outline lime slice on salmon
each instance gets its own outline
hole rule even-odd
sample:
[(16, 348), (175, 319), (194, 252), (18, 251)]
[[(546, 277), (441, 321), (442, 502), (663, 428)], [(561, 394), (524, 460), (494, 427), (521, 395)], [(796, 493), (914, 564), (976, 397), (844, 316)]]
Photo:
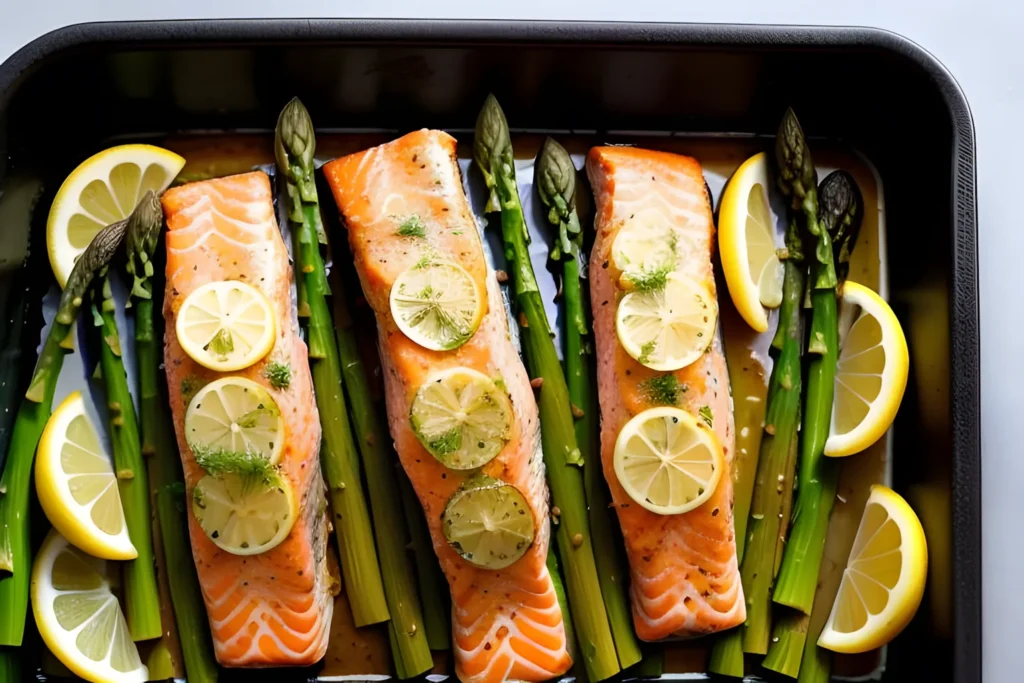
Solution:
[(69, 395), (50, 417), (40, 440), (35, 461), (35, 482), (39, 500), (47, 517), (56, 529), (75, 546), (96, 557), (111, 560), (129, 560), (137, 557), (137, 552), (129, 537), (117, 481), (111, 460), (88, 413), (81, 393), (76, 391)]
[(74, 674), (88, 681), (106, 681), (122, 683), (143, 682), (149, 679), (147, 668), (142, 662), (108, 577), (117, 573), (106, 561), (95, 558), (74, 547), (54, 529), (46, 538), (34, 562), (31, 580), (31, 600), (35, 622), (48, 649)]
[(146, 144), (129, 144), (110, 148), (96, 154), (80, 164), (63, 182), (52, 203), (47, 223), (46, 245), (52, 269), (60, 287), (64, 286), (78, 257), (82, 254), (95, 235), (105, 226), (126, 218), (147, 191), (152, 190), (159, 194), (169, 186), (186, 162), (182, 157), (168, 150)]
[(709, 499), (717, 487), (724, 465), (724, 456), (721, 444), (710, 428), (686, 411), (673, 407), (657, 407), (642, 412), (631, 419), (620, 432), (615, 445), (613, 460), (616, 476), (630, 498), (648, 510), (663, 515), (681, 514), (697, 508)]
[(679, 234), (671, 225), (663, 221), (648, 221), (636, 218), (626, 223), (618, 232), (612, 246), (612, 259), (616, 268), (622, 272), (619, 281), (621, 287), (628, 291), (634, 289), (651, 289), (656, 282), (663, 281), (667, 274), (677, 269), (679, 257)]
[(475, 370), (463, 366), (435, 372), (429, 375), (414, 397), (410, 411), (410, 418), (413, 431), (426, 449), (445, 466), (457, 470), (466, 470), (481, 467), (498, 455), (510, 438), (512, 422), (512, 408), (507, 394), (490, 378)]
[(179, 310), (176, 322), (176, 334), (181, 347), (191, 358), (204, 367), (219, 372), (231, 372), (249, 367), (267, 355), (273, 347), (277, 330), (275, 316), (270, 303), (261, 291), (250, 285), (237, 281), (217, 281), (205, 284), (188, 295)]
[(212, 458), (215, 467), (218, 459), (253, 456), (261, 458), (273, 466), (279, 461), (285, 438), (285, 426), (279, 408), (268, 390), (254, 381), (240, 377), (225, 377), (208, 384), (197, 392), (191, 401), (186, 412), (184, 424), (186, 439), (198, 463), (209, 471), (211, 469), (205, 463)]
[(471, 564), (488, 569), (502, 569), (512, 564), (524, 555), (533, 543), (535, 532), (533, 515), (523, 494), (513, 485), (481, 475), (468, 480), (449, 500), (442, 516), (442, 526), (447, 540), (456, 551)]
[(297, 502), (288, 481), (277, 473), (275, 469), (264, 461), (262, 467), (253, 458), (247, 465), (240, 463), (233, 468), (227, 467), (222, 473), (204, 476), (193, 489), (192, 506), (196, 519), (205, 533), (219, 548), (236, 555), (253, 555), (263, 553), (279, 545), (289, 534), (298, 514)]
[(616, 318), (616, 328), (618, 339), (628, 354), (646, 367), (659, 371), (673, 371), (688, 366), (699, 358), (712, 342), (717, 322), (717, 304), (714, 296), (706, 287), (687, 277), (675, 272), (666, 274), (662, 280), (650, 289), (639, 289), (624, 296), (619, 303)]
[(401, 273), (393, 284), (390, 295), (390, 309), (397, 326), (407, 337), (425, 348), (437, 351), (456, 349), (470, 339), (478, 327), (485, 311), (485, 300), (471, 275), (457, 264), (444, 260), (414, 266)]

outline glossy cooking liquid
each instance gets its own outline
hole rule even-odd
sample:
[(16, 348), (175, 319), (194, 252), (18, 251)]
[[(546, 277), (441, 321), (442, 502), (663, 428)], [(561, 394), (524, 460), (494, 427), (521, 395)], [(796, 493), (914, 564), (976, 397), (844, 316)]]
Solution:
[[(767, 380), (771, 366), (767, 351), (777, 315), (773, 312), (769, 331), (758, 336), (737, 315), (723, 282), (719, 283), (719, 305), (734, 406), (736, 443), (733, 473), (738, 499), (752, 491), (763, 424)], [(866, 452), (843, 460), (839, 491), (832, 515), (810, 630), (815, 634), (828, 616), (871, 484), (887, 481), (888, 435)], [(820, 177), (839, 167), (854, 175), (865, 201), (864, 220), (851, 262), (850, 278), (886, 295), (884, 251), (884, 207), (881, 190), (871, 165), (850, 150), (814, 143), (814, 153)], [(746, 158), (771, 146), (768, 140), (730, 137), (691, 138), (687, 137), (558, 136), (580, 167), (587, 148), (598, 143), (627, 143), (690, 155), (701, 161), (716, 207), (726, 180)], [(272, 137), (263, 135), (201, 136), (174, 138), (163, 143), (188, 159), (181, 178), (193, 180), (244, 172), (257, 165), (273, 163)], [(322, 676), (387, 675), (390, 669), (386, 626), (355, 629), (344, 591), (337, 598), (328, 651), (323, 665)], [(664, 644), (666, 674), (697, 674), (704, 671), (711, 639)], [(317, 158), (328, 159), (357, 151), (391, 139), (389, 134), (319, 134)], [(532, 176), (530, 167), (544, 136), (525, 134), (513, 136), (524, 208), (529, 200), (525, 185)], [(864, 677), (877, 670), (883, 657), (879, 652), (854, 657), (836, 656), (833, 670), (837, 676)], [(469, 163), (471, 132), (454, 133), (463, 143), (459, 148), (464, 174)], [(546, 272), (543, 253), (538, 252), (533, 265), (540, 281), (551, 280), (549, 295), (556, 286)], [(524, 211), (536, 240), (542, 240), (548, 226), (533, 224), (534, 212)], [(447, 653), (435, 653), (436, 673), (448, 671)], [(580, 187), (583, 219), (592, 200), (587, 187)], [(739, 530), (745, 525), (744, 505), (737, 507)], [(334, 210), (330, 198), (320, 198), (327, 212)], [(472, 181), (468, 184), (472, 204), (478, 209)], [(544, 296), (550, 310), (553, 296)]]

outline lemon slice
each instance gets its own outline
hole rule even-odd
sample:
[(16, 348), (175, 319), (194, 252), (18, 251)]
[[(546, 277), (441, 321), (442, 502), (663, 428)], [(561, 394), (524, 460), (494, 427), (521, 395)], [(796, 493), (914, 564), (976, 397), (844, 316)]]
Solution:
[(124, 615), (112, 590), (106, 561), (92, 557), (72, 545), (54, 529), (49, 533), (35, 559), (31, 580), (31, 600), (36, 624), (48, 649), (73, 673), (87, 681), (126, 683), (148, 681), (148, 672), (131, 637)]
[(698, 359), (712, 342), (717, 322), (717, 301), (706, 287), (678, 273), (667, 273), (662, 286), (646, 291), (635, 291), (625, 295), (618, 305), (616, 323), (617, 336), (627, 353), (646, 367), (660, 371), (672, 371), (685, 367)]
[(768, 194), (772, 185), (769, 179), (769, 163), (766, 153), (760, 153), (745, 161), (730, 179), (722, 195), (719, 216), (719, 247), (722, 265), (729, 293), (738, 311), (746, 322), (756, 331), (763, 332), (768, 329), (768, 320), (765, 308), (776, 308), (781, 304), (783, 291), (783, 267), (776, 253), (775, 230), (776, 218), (771, 209)]
[(185, 417), (185, 432), (187, 441), (200, 465), (210, 469), (203, 463), (210, 458), (257, 456), (274, 466), (279, 461), (286, 436), (284, 422), (279, 409), (271, 394), (260, 384), (242, 377), (224, 377), (209, 384), (198, 391), (189, 404)]
[(198, 288), (186, 297), (179, 310), (176, 322), (176, 335), (183, 349), (191, 358), (204, 367), (219, 372), (231, 372), (249, 367), (267, 355), (273, 347), (276, 334), (275, 316), (269, 301), (258, 288), (239, 281), (218, 281), (208, 283)]
[(852, 325), (840, 340), (841, 348), (836, 370), (834, 399), (830, 432), (824, 452), (828, 456), (846, 456), (863, 451), (884, 435), (895, 418), (908, 381), (909, 359), (907, 343), (899, 322), (888, 304), (873, 291), (859, 284), (848, 281), (844, 284), (840, 297), (840, 319), (853, 320)]
[(679, 257), (679, 234), (672, 226), (665, 222), (636, 218), (626, 223), (618, 232), (612, 246), (612, 259), (616, 268), (621, 271), (620, 286), (627, 290), (635, 289), (639, 283), (641, 288), (650, 288), (649, 284), (658, 281), (677, 268)]
[(390, 311), (397, 325), (404, 334), (419, 345), (435, 351), (453, 350), (464, 344), (476, 332), (484, 313), (484, 299), (471, 275), (458, 264), (445, 261), (438, 261), (412, 267), (401, 273), (393, 284), (390, 295)]
[(724, 454), (718, 438), (706, 425), (684, 410), (664, 406), (646, 410), (633, 417), (621, 430), (616, 441), (613, 460), (616, 476), (628, 495), (644, 508), (661, 515), (681, 514), (697, 508), (710, 498), (717, 486), (724, 466)]
[(298, 514), (297, 501), (288, 482), (263, 460), (265, 466), (226, 468), (220, 474), (203, 476), (193, 489), (192, 508), (198, 522), (205, 533), (219, 548), (236, 555), (253, 555), (266, 552), (280, 544), (290, 533)]
[(831, 613), (818, 640), (818, 646), (840, 653), (861, 653), (880, 647), (895, 638), (914, 616), (923, 597), (927, 572), (927, 545), (922, 525), (912, 509), (903, 498), (887, 487), (874, 485), (871, 490)]
[(481, 467), (498, 455), (510, 438), (512, 421), (512, 407), (507, 395), (492, 379), (475, 370), (463, 367), (456, 367), (430, 374), (415, 395), (410, 410), (410, 420), (414, 433), (426, 449), (443, 464), (451, 469), (464, 470)]
[(129, 560), (137, 557), (137, 552), (129, 537), (116, 478), (110, 459), (86, 410), (82, 395), (76, 390), (61, 403), (48, 420), (40, 440), (35, 461), (35, 483), (41, 506), (53, 526), (73, 544), (91, 555), (108, 560)]
[(535, 532), (533, 515), (523, 494), (511, 484), (481, 475), (468, 480), (449, 500), (442, 516), (442, 524), (446, 539), (461, 556), (473, 565), (494, 570), (506, 568), (522, 557), (533, 543)]
[(58, 283), (63, 287), (73, 268), (75, 262), (98, 232), (107, 225), (126, 218), (147, 191), (152, 190), (159, 194), (169, 186), (186, 162), (182, 157), (165, 149), (145, 144), (130, 144), (113, 147), (98, 153), (80, 164), (65, 180), (56, 194), (48, 216), (46, 241), (50, 263)]

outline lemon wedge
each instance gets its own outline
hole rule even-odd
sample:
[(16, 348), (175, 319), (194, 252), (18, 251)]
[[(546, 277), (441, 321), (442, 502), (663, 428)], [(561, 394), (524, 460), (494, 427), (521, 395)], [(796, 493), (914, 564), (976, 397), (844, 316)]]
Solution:
[(927, 549), (925, 535), (919, 519), (904, 499), (886, 486), (874, 485), (871, 490), (831, 613), (818, 640), (818, 646), (840, 653), (861, 653), (880, 647), (895, 638), (915, 615), (923, 596), (927, 572)]
[(159, 194), (169, 186), (186, 162), (183, 158), (168, 150), (146, 144), (129, 144), (110, 148), (96, 154), (80, 164), (63, 182), (52, 203), (47, 223), (46, 243), (51, 267), (60, 286), (64, 286), (76, 261), (99, 230), (128, 216), (149, 189)]
[(656, 407), (642, 412), (631, 419), (620, 432), (616, 441), (613, 459), (615, 475), (631, 499), (648, 510), (663, 515), (682, 514), (698, 507), (708, 500), (716, 489), (724, 466), (724, 454), (721, 444), (710, 428), (686, 411), (672, 407)]
[(835, 391), (830, 432), (824, 451), (825, 455), (835, 457), (862, 452), (884, 435), (895, 418), (907, 384), (909, 368), (909, 355), (905, 336), (893, 311), (881, 297), (865, 286), (847, 280), (840, 295), (839, 321), (853, 321), (840, 340), (840, 349), (835, 378)]
[(219, 548), (236, 555), (253, 555), (266, 552), (283, 542), (292, 529), (298, 514), (297, 502), (289, 482), (265, 461), (250, 458), (247, 462), (235, 462), (218, 469), (220, 473), (204, 476), (193, 489), (192, 508), (198, 522), (205, 533)]
[(191, 358), (204, 367), (219, 372), (232, 372), (251, 366), (269, 353), (274, 345), (276, 333), (275, 316), (269, 301), (259, 289), (240, 281), (215, 281), (201, 286), (188, 295), (180, 307), (176, 322), (176, 335), (183, 349)]
[(491, 378), (471, 368), (457, 367), (431, 373), (417, 392), (410, 407), (410, 420), (413, 431), (426, 450), (445, 466), (457, 470), (475, 469), (484, 465), (496, 456), (510, 439), (512, 423), (512, 406), (507, 394)]
[(494, 570), (502, 569), (514, 563), (526, 553), (534, 541), (535, 529), (533, 515), (523, 494), (510, 484), (479, 474), (465, 483), (449, 500), (442, 515), (442, 526), (448, 543), (465, 559), (473, 565)]
[(723, 193), (720, 206), (718, 233), (722, 266), (729, 293), (738, 311), (749, 326), (759, 333), (768, 330), (768, 320), (765, 308), (776, 308), (781, 304), (783, 291), (783, 267), (777, 255), (775, 233), (776, 218), (771, 209), (769, 198), (770, 183), (768, 156), (762, 152), (745, 161), (730, 179)]
[(247, 378), (228, 376), (207, 384), (194, 395), (186, 411), (184, 426), (187, 441), (199, 465), (210, 471), (207, 459), (215, 463), (226, 458), (243, 459), (255, 456), (274, 466), (280, 459), (286, 436), (284, 422), (277, 404), (268, 390), (259, 384)]
[(87, 681), (126, 683), (148, 681), (148, 672), (131, 637), (126, 620), (108, 578), (107, 562), (93, 557), (74, 547), (54, 529), (49, 533), (35, 559), (31, 580), (31, 600), (35, 622), (48, 649), (73, 673)]
[(698, 359), (712, 342), (717, 324), (717, 301), (706, 287), (678, 273), (671, 272), (664, 275), (662, 281), (647, 289), (630, 292), (621, 299), (617, 308), (616, 327), (618, 339), (629, 355), (648, 368), (659, 371), (672, 371), (685, 367)]
[(37, 493), (43, 510), (53, 526), (75, 546), (96, 557), (109, 560), (129, 560), (137, 557), (137, 552), (129, 537), (116, 478), (110, 458), (86, 410), (83, 396), (76, 390), (61, 403), (48, 420), (40, 440), (35, 461), (35, 480)]
[(482, 320), (485, 310), (484, 298), (472, 276), (458, 264), (446, 261), (436, 261), (411, 267), (400, 274), (393, 284), (390, 294), (390, 309), (397, 326), (408, 338), (427, 349), (441, 351), (458, 348), (472, 337)]

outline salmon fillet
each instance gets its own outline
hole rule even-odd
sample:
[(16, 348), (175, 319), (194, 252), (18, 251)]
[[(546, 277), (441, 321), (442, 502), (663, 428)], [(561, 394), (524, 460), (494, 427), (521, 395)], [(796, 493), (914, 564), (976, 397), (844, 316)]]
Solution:
[[(401, 461), (425, 511), (434, 548), (449, 583), (453, 604), (453, 637), (458, 676), (464, 681), (546, 680), (566, 672), (571, 665), (562, 615), (545, 561), (549, 545), (548, 502), (540, 440), (538, 411), (525, 369), (511, 340), (497, 280), (487, 264), (474, 215), (464, 194), (455, 155), (456, 141), (444, 132), (423, 130), (370, 150), (333, 161), (324, 170), (348, 231), (349, 241), (365, 296), (376, 314), (390, 428)], [(520, 560), (500, 571), (481, 569), (464, 560), (447, 542), (440, 522), (447, 501), (472, 473), (447, 469), (421, 445), (410, 426), (410, 406), (429, 371), (463, 366), (503, 379), (513, 405), (512, 437), (503, 450), (482, 469), (485, 474), (516, 486), (527, 499), (537, 529), (534, 543)], [(419, 346), (399, 330), (389, 310), (391, 286), (402, 271), (413, 266), (429, 252), (462, 265), (488, 297), (488, 310), (474, 336), (457, 350), (436, 353)], [(414, 215), (424, 226), (426, 237), (401, 237), (397, 232), (400, 225)]]
[(699, 508), (680, 515), (661, 516), (640, 506), (629, 497), (616, 477), (613, 463), (615, 442), (622, 427), (635, 415), (651, 407), (641, 382), (660, 374), (641, 365), (626, 352), (616, 337), (616, 306), (623, 293), (618, 286), (619, 276), (610, 254), (618, 230), (631, 220), (653, 221), (675, 227), (682, 255), (682, 272), (716, 292), (711, 259), (714, 239), (714, 226), (700, 166), (693, 158), (626, 147), (605, 147), (591, 149), (586, 165), (596, 201), (596, 239), (591, 255), (591, 293), (598, 364), (598, 383), (601, 413), (601, 450), (603, 467), (624, 536), (631, 576), (631, 593), (635, 627), (639, 638), (650, 642), (672, 636), (689, 637), (727, 629), (745, 621), (745, 610), (737, 560), (732, 513), (731, 463), (734, 447), (733, 423), (727, 371), (720, 333), (716, 334), (708, 353), (689, 366), (673, 372), (683, 389), (678, 406), (697, 417), (702, 407), (710, 409), (713, 429), (724, 448), (726, 468), (712, 497)]
[[(299, 515), (288, 537), (278, 546), (260, 555), (238, 556), (218, 548), (203, 531), (189, 506), (189, 527), (194, 558), (210, 622), (218, 661), (225, 666), (311, 665), (324, 656), (334, 604), (329, 595), (330, 580), (325, 559), (327, 525), (324, 486), (319, 466), (320, 426), (308, 365), (307, 350), (293, 322), (280, 326), (273, 349), (261, 362), (234, 374), (259, 383), (272, 394), (284, 418), (286, 437), (279, 468), (300, 501)], [(205, 473), (196, 462), (185, 438), (184, 419), (188, 402), (198, 389), (221, 375), (196, 364), (182, 349), (174, 332), (176, 316), (185, 298), (197, 288), (212, 281), (237, 280), (258, 288), (270, 300), (277, 321), (293, 321), (289, 258), (275, 219), (269, 180), (265, 173), (257, 172), (183, 185), (165, 192), (162, 201), (168, 228), (166, 236), (165, 361), (174, 425), (184, 470), (187, 496)], [(273, 360), (291, 366), (291, 385), (282, 391), (273, 388), (263, 374), (264, 366)]]

